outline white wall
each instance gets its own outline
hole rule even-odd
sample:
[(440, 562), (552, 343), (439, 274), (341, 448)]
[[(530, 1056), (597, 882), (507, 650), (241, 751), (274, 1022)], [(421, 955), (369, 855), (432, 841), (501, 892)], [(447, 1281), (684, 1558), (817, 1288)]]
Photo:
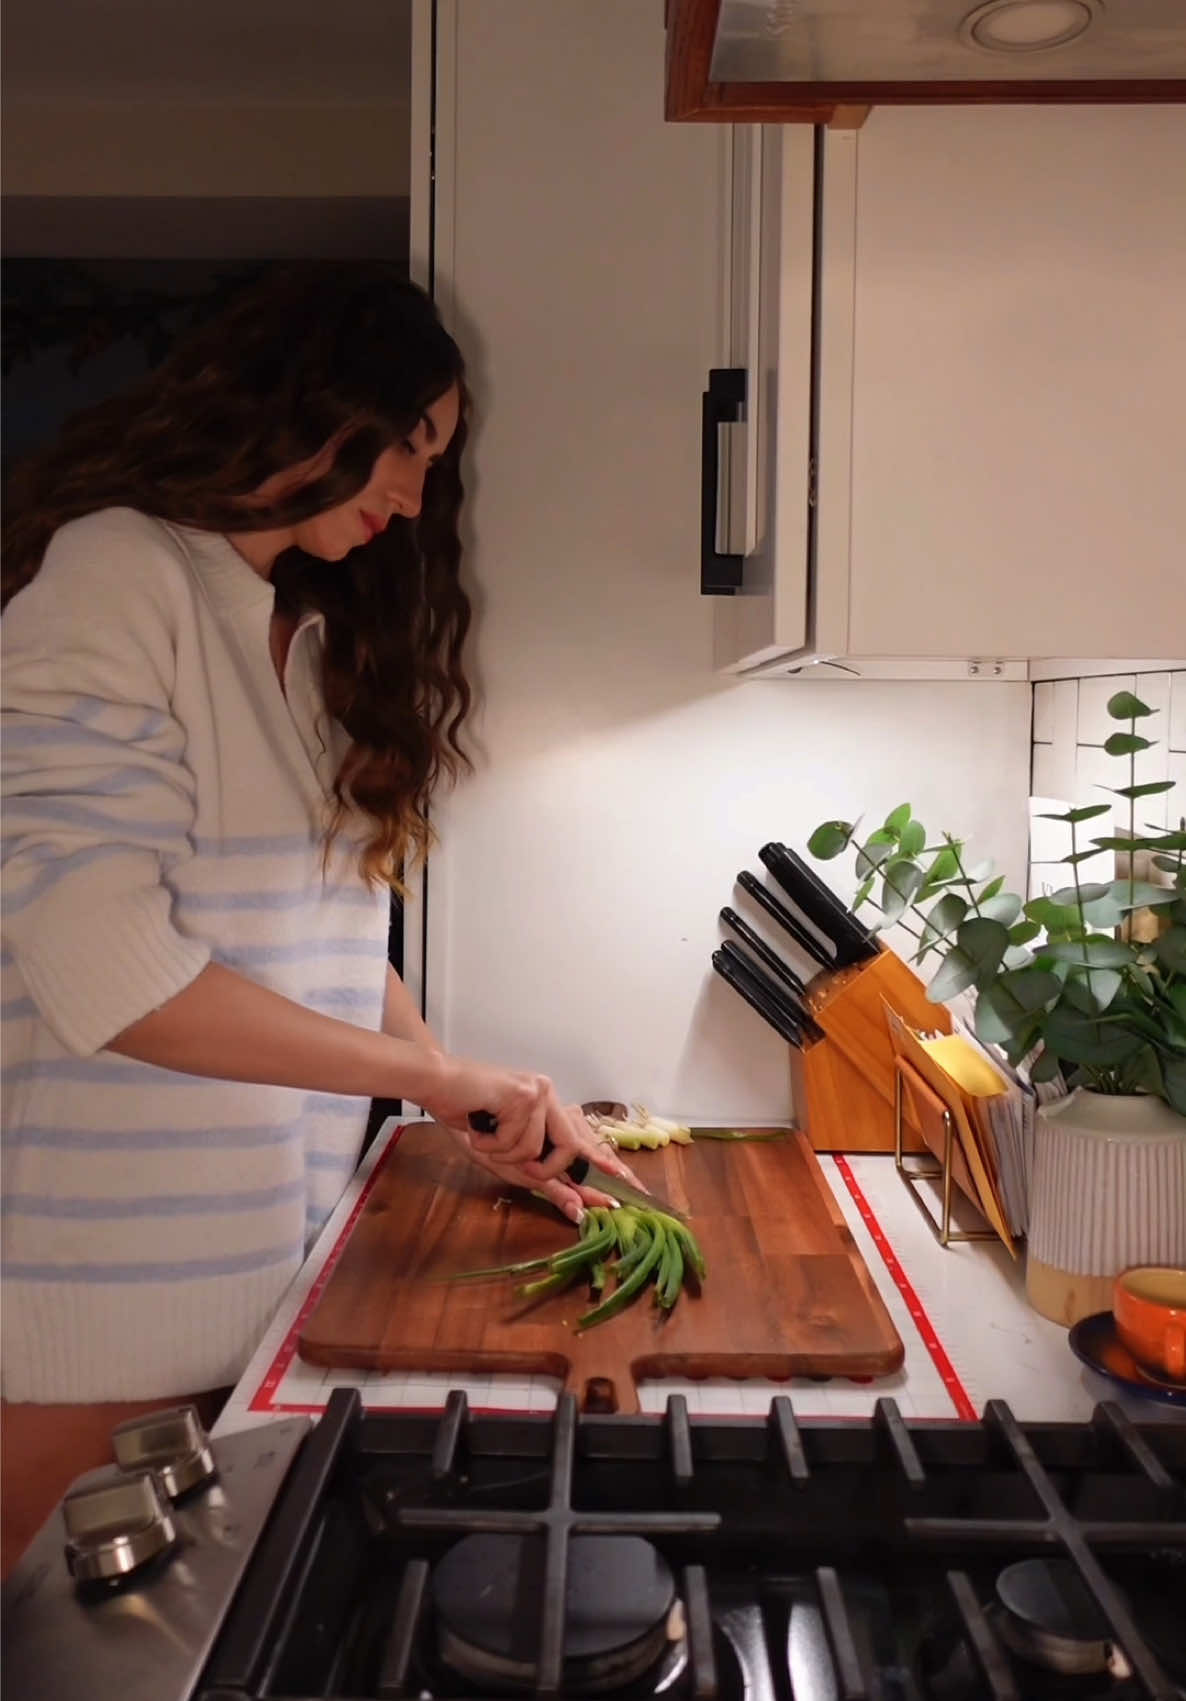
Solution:
[(4, 194), (16, 196), (156, 197), (404, 196), (407, 192), (409, 116), (405, 90), (394, 90), (390, 100), (365, 103), (336, 99), (296, 102), (226, 101), (141, 98), (133, 101), (8, 99), (4, 109)]
[(440, 263), (472, 370), (480, 417), (469, 468), (472, 577), (481, 603), (476, 639), (486, 693), (483, 768), (439, 809), (442, 845), (429, 870), (429, 1013), (451, 1048), (550, 1071), (566, 1095), (631, 1097), (697, 1118), (787, 1118), (786, 1048), (710, 970), (722, 903), (753, 914), (732, 883), (771, 836), (800, 846), (819, 819), (912, 802), (929, 826), (965, 833), (1020, 881), (1025, 860), (1029, 687), (1009, 684), (725, 683), (711, 674), (711, 607), (698, 597), (699, 396), (716, 351), (717, 139), (711, 127), (662, 123), (663, 10), (631, 0), (459, 0), (456, 136), (443, 135), (443, 195), (455, 144), (455, 218), (441, 202)]

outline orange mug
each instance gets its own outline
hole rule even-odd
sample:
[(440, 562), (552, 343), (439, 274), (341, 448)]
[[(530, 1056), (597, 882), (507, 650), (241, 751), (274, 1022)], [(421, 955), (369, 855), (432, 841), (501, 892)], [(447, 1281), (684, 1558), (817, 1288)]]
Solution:
[(1186, 1268), (1160, 1265), (1146, 1265), (1127, 1268), (1116, 1277), (1113, 1288), (1113, 1311), (1117, 1334), (1140, 1368), (1156, 1379), (1186, 1384)]

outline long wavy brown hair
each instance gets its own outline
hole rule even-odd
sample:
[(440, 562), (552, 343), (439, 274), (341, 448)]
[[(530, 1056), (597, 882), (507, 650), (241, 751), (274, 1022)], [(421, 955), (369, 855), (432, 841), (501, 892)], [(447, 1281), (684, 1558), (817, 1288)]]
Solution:
[[(461, 657), (472, 610), (459, 580), (460, 460), (467, 432), (463, 358), (427, 295), (389, 267), (308, 263), (271, 272), (221, 313), (181, 338), (160, 366), (137, 386), (73, 417), (52, 446), (17, 465), (8, 481), (3, 532), (2, 604), (35, 578), (53, 532), (70, 520), (109, 506), (127, 506), (171, 522), (215, 532), (264, 530), (287, 526), (347, 501), (366, 485), (380, 452), (409, 436), (428, 406), (457, 384), (462, 398), (461, 420), (446, 451), (426, 475), (420, 516), (412, 522), (394, 515), (385, 531), (338, 562), (326, 563), (292, 548), (276, 561), (272, 574), (278, 610), (294, 614), (316, 609), (326, 617), (323, 681), (326, 704), (353, 740), (333, 784), (336, 806), (329, 840), (356, 809), (370, 826), (360, 857), (363, 877), (400, 888), (403, 869), (424, 854), (432, 838), (427, 809), (434, 787), (470, 765), (458, 736), (472, 700)], [(270, 476), (313, 459), (332, 444), (330, 468), (265, 506), (250, 498)]]

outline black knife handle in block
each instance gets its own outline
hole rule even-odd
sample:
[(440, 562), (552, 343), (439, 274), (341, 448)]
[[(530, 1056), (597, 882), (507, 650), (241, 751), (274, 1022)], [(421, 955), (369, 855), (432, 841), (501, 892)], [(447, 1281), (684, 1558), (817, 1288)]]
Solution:
[(701, 575), (700, 590), (702, 595), (732, 595), (742, 587), (744, 560), (742, 554), (721, 552), (717, 548), (719, 477), (719, 426), (742, 420), (746, 398), (747, 373), (745, 368), (719, 368), (710, 370), (708, 388), (702, 394), (701, 538)]
[(720, 920), (727, 926), (752, 950), (759, 960), (798, 996), (802, 997), (806, 992), (805, 984), (747, 922), (730, 907), (726, 905), (720, 912)]
[(818, 1039), (823, 1037), (823, 1032), (801, 1000), (772, 981), (754, 960), (730, 941), (726, 941), (720, 948), (724, 958), (738, 968), (744, 978), (750, 983), (799, 1030), (804, 1037)]
[(786, 1042), (797, 1046), (801, 1044), (802, 1035), (793, 1023), (765, 998), (761, 991), (726, 957), (720, 949), (713, 952), (712, 961), (713, 967), (740, 995)]
[(876, 955), (879, 947), (873, 935), (857, 918), (855, 914), (799, 855), (784, 844), (772, 843), (761, 847), (759, 857), (773, 877), (806, 917), (832, 940), (845, 963), (854, 963)]
[(820, 939), (801, 924), (767, 889), (749, 870), (743, 870), (737, 877), (738, 883), (796, 942), (820, 967), (831, 970), (839, 965)]

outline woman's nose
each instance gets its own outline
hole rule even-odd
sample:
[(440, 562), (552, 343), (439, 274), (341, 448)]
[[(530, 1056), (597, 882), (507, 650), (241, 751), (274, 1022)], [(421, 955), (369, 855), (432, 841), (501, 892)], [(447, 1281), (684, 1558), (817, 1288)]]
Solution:
[(398, 485), (390, 492), (388, 498), (395, 512), (407, 518), (416, 518), (421, 510), (425, 470), (421, 468), (411, 468), (402, 475)]

